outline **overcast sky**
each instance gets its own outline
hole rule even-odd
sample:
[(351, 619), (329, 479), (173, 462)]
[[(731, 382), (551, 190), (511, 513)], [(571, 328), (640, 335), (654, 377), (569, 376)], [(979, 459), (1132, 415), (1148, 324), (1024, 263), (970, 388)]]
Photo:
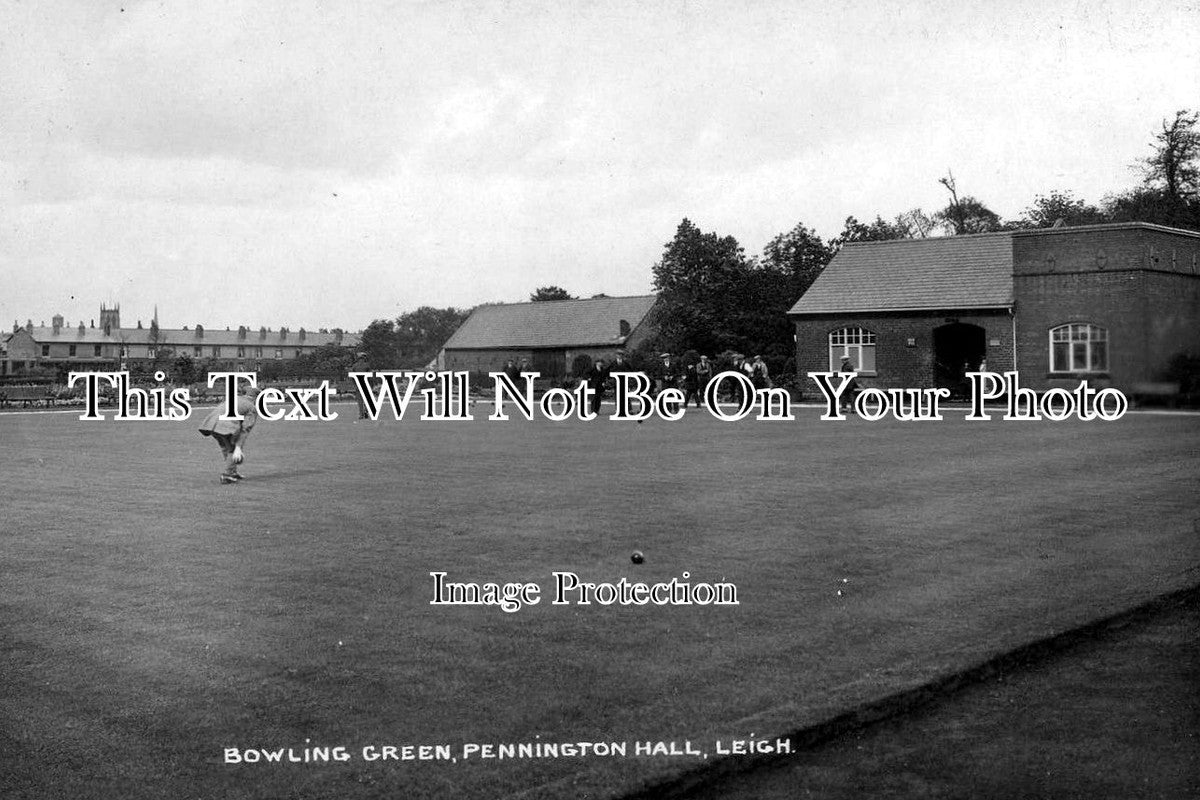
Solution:
[(101, 302), (120, 302), (123, 324), (148, 321), (157, 303), (161, 325), (360, 327), (417, 307), (521, 301), (538, 285), (558, 284), (578, 295), (649, 293), (652, 266), (682, 218), (738, 239), (750, 254), (799, 221), (832, 238), (848, 214), (867, 219), (947, 202), (937, 178), (952, 169), (961, 189), (1011, 219), (1038, 194), (1065, 188), (1091, 202), (1133, 185), (1156, 124), (1179, 108), (1200, 108), (1200, 2), (865, 3), (793, 2), (429, 2), (19, 2), (0, 0), (0, 322), (94, 319)]

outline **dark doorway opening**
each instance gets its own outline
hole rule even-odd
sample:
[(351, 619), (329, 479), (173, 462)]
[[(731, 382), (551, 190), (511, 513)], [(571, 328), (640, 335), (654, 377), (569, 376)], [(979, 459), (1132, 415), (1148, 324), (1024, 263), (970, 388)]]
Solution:
[(540, 373), (541, 378), (561, 378), (566, 374), (565, 351), (561, 350), (533, 350), (531, 368)]
[(986, 338), (984, 328), (974, 325), (955, 322), (934, 329), (933, 336), (935, 369), (934, 379), (936, 388), (950, 388), (953, 398), (965, 397), (970, 393), (965, 373), (978, 370), (986, 355)]

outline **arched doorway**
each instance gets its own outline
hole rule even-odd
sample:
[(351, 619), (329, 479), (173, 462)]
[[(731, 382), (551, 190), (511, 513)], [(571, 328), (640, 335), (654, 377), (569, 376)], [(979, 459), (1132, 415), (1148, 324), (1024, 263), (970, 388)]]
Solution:
[(965, 376), (966, 372), (977, 371), (986, 355), (986, 337), (984, 328), (971, 324), (954, 322), (933, 329), (934, 358), (934, 380), (936, 388), (949, 388), (954, 396), (967, 396), (969, 388)]

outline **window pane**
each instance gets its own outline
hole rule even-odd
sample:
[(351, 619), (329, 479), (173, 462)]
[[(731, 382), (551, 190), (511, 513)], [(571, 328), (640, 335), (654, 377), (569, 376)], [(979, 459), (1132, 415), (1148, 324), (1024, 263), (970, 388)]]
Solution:
[(1102, 341), (1092, 343), (1092, 361), (1091, 370), (1104, 371), (1108, 370), (1107, 361), (1107, 349), (1106, 342)]
[(867, 372), (875, 372), (875, 347), (873, 344), (863, 345), (860, 351), (860, 370)]
[(1071, 344), (1072, 350), (1072, 356), (1070, 369), (1073, 371), (1078, 370), (1082, 371), (1088, 369), (1087, 352), (1087, 343), (1075, 342)]
[(1052, 347), (1052, 356), (1051, 371), (1065, 371), (1069, 369), (1068, 358), (1068, 344), (1064, 342), (1055, 342)]

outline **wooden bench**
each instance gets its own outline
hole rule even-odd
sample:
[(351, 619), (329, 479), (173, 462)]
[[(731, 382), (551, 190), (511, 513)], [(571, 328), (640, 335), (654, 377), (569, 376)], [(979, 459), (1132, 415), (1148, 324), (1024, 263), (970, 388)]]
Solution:
[(1181, 390), (1181, 385), (1176, 382), (1159, 381), (1161, 382), (1141, 382), (1133, 384), (1128, 393), (1130, 400), (1139, 405), (1147, 401), (1156, 402), (1162, 402), (1169, 406), (1173, 407), (1177, 404)]

